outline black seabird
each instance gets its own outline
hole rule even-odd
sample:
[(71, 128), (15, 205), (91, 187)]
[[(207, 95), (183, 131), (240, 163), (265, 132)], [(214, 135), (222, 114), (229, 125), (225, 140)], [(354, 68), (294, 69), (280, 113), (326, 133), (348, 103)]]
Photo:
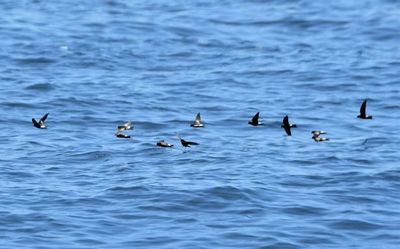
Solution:
[(164, 141), (165, 140), (162, 140), (158, 141), (156, 145), (162, 147), (172, 147), (175, 145), (171, 144), (170, 144)]
[(366, 108), (367, 100), (364, 100), (364, 101), (361, 106), (360, 109), (360, 115), (357, 116), (358, 118), (363, 119), (372, 119), (372, 116), (370, 116), (366, 115)]
[(249, 124), (255, 126), (262, 125), (261, 121), (260, 123), (259, 120), (259, 113), (258, 111), (248, 123)]
[(320, 135), (314, 134), (312, 138), (315, 142), (329, 141), (329, 138), (320, 137)]
[(132, 138), (130, 137), (132, 136), (128, 135), (121, 133), (126, 130), (132, 130), (133, 128), (132, 122), (130, 121), (127, 122), (121, 125), (117, 126), (117, 130), (115, 136), (118, 138)]
[(35, 127), (41, 129), (45, 129), (48, 127), (45, 124), (45, 120), (46, 120), (48, 115), (50, 114), (48, 113), (46, 113), (39, 121), (38, 123), (34, 118), (32, 118), (32, 122), (34, 126)]
[(195, 142), (187, 141), (183, 139), (179, 136), (177, 137), (179, 138), (182, 145), (182, 146), (186, 147), (190, 147), (190, 145), (199, 145), (199, 143)]
[(281, 127), (282, 128), (284, 128), (287, 135), (290, 136), (291, 136), (291, 128), (295, 128), (298, 126), (294, 124), (290, 125), (292, 124), (290, 124), (288, 119), (288, 115), (286, 115), (283, 119), (283, 121)]
[(118, 126), (117, 128), (118, 132), (121, 132), (125, 130), (132, 130), (133, 128), (133, 126), (131, 121), (129, 121), (123, 124)]
[(117, 138), (131, 138), (131, 136), (129, 135), (124, 134), (120, 132), (118, 132), (115, 134)]
[(322, 134), (326, 134), (326, 132), (321, 130), (315, 130), (311, 132), (314, 136), (318, 136)]
[(189, 125), (192, 127), (197, 128), (201, 128), (205, 126), (201, 123), (201, 117), (199, 112), (196, 116), (196, 117), (193, 124)]

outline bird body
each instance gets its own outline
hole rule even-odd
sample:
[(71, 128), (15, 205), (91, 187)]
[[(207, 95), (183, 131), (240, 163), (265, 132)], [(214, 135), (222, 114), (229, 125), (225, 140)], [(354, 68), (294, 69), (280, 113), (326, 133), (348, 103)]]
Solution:
[(199, 145), (199, 143), (188, 141), (187, 141), (183, 139), (181, 139), (181, 144), (185, 147), (190, 147), (190, 145)]
[(132, 130), (133, 128), (132, 122), (130, 121), (127, 122), (121, 125), (117, 126), (117, 129), (116, 134), (115, 134), (117, 138), (132, 138), (130, 137), (132, 136), (121, 133), (126, 130)]
[(41, 129), (45, 129), (48, 127), (45, 124), (45, 120), (46, 120), (48, 115), (50, 114), (48, 113), (46, 113), (39, 121), (38, 123), (34, 118), (32, 118), (32, 122), (34, 126), (35, 127)]
[(372, 119), (372, 116), (370, 116), (366, 114), (366, 110), (367, 100), (364, 100), (360, 108), (360, 113), (357, 117), (361, 119)]
[(248, 124), (252, 125), (253, 126), (263, 125), (262, 124), (260, 121), (259, 123), (259, 114), (261, 113), (257, 112), (249, 122), (248, 120)]
[(121, 132), (125, 130), (132, 130), (133, 128), (133, 126), (131, 121), (129, 121), (123, 124), (118, 126), (117, 128), (118, 132)]
[(313, 138), (315, 142), (329, 141), (329, 138), (326, 138), (318, 136), (314, 136), (311, 138)]
[(318, 136), (322, 134), (326, 134), (326, 132), (322, 130), (315, 130), (311, 132), (314, 136)]
[(315, 130), (311, 132), (313, 134), (312, 139), (316, 142), (330, 141), (329, 140), (329, 138), (322, 137), (319, 135), (324, 134), (326, 134), (326, 132), (321, 130)]
[(160, 147), (172, 147), (175, 145), (171, 144), (170, 144), (164, 141), (165, 140), (162, 140), (158, 141), (156, 145)]
[(201, 123), (201, 118), (200, 113), (198, 113), (195, 118), (194, 123), (193, 122), (190, 126), (194, 128), (203, 128), (204, 126), (205, 125)]
[(129, 135), (124, 134), (120, 132), (118, 132), (115, 134), (117, 138), (131, 138), (131, 136)]
[(199, 143), (195, 142), (187, 141), (183, 139), (178, 135), (178, 139), (179, 138), (181, 143), (183, 147), (190, 147), (190, 145), (199, 145)]

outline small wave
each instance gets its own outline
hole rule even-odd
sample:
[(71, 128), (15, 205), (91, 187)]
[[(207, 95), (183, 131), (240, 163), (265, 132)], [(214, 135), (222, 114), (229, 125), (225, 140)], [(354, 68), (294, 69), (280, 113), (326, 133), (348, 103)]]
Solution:
[(27, 90), (34, 90), (45, 91), (49, 91), (54, 89), (54, 86), (50, 83), (40, 83), (36, 84), (30, 85), (24, 88)]
[(2, 104), (8, 107), (15, 108), (33, 108), (36, 107), (32, 104), (27, 103), (23, 102), (3, 102)]
[(248, 195), (246, 190), (239, 189), (231, 186), (222, 186), (224, 187), (219, 186), (221, 187), (216, 187), (206, 190), (206, 193), (209, 195), (221, 198), (227, 200), (248, 200), (250, 199)]
[(330, 226), (336, 229), (347, 230), (353, 230), (357, 231), (364, 230), (376, 230), (382, 228), (382, 226), (377, 224), (372, 223), (365, 221), (357, 220), (353, 220), (348, 219), (344, 220), (336, 221), (330, 224)]
[(297, 245), (283, 242), (279, 242), (263, 247), (258, 248), (260, 249), (296, 249), (301, 248)]
[(94, 160), (99, 160), (107, 158), (111, 156), (112, 154), (111, 152), (103, 151), (93, 151), (89, 152), (73, 154), (68, 155), (69, 157), (74, 158), (78, 158), (82, 159), (86, 161), (87, 160), (91, 161)]
[(127, 192), (147, 192), (149, 189), (142, 186), (132, 186), (126, 187), (116, 186), (118, 187), (114, 187), (107, 189), (106, 190), (106, 191), (122, 193)]
[(309, 206), (300, 206), (298, 207), (294, 207), (286, 208), (282, 211), (285, 213), (296, 215), (321, 215), (324, 213), (325, 209), (318, 208)]
[(56, 61), (52, 59), (44, 57), (39, 57), (37, 58), (32, 58), (16, 59), (17, 63), (21, 64), (22, 65), (29, 65), (44, 64), (48, 64), (55, 63)]

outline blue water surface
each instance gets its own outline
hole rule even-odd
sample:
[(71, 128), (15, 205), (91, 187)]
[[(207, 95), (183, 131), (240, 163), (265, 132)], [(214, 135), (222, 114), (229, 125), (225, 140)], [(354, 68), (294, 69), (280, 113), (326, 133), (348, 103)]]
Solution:
[[(0, 248), (161, 248), (252, 248), (256, 249), (333, 248), (400, 248), (400, 155), (399, 151), (400, 81), (400, 2), (387, 0), (285, 1), (240, 0), (150, 1), (97, 0), (83, 1), (2, 0), (0, 4)], [(132, 139), (117, 139), (114, 134), (117, 125), (132, 119), (135, 129), (127, 132)], [(298, 126), (291, 137), (286, 136), (280, 125), (285, 114)], [(326, 129), (330, 142), (316, 143), (311, 138), (311, 130)], [(360, 103), (368, 98), (367, 112), (375, 117), (371, 120), (357, 120)], [(31, 117), (38, 119), (48, 111), (47, 131), (32, 127)], [(176, 134), (201, 144), (183, 152)], [(246, 123), (258, 110), (266, 126), (252, 127)], [(189, 125), (199, 111), (207, 127), (193, 130)], [(159, 148), (154, 145), (160, 138), (176, 145), (171, 149)]]

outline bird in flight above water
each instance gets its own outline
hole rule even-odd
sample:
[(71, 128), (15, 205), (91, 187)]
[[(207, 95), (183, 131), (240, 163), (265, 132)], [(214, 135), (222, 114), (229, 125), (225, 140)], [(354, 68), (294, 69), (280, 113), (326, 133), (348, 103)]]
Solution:
[(118, 126), (117, 128), (118, 132), (121, 132), (125, 130), (133, 130), (133, 126), (131, 121), (129, 121), (123, 124)]
[(326, 134), (326, 132), (324, 131), (315, 130), (315, 131), (310, 132), (313, 134), (312, 139), (316, 142), (330, 141), (329, 140), (329, 138), (325, 138), (320, 136), (322, 134)]
[(361, 119), (372, 119), (372, 116), (366, 115), (366, 110), (367, 100), (364, 100), (360, 108), (360, 113), (357, 117)]
[(122, 132), (118, 132), (114, 135), (118, 138), (131, 138), (131, 136), (129, 135), (123, 134)]
[(45, 129), (48, 127), (45, 124), (45, 120), (46, 120), (48, 115), (50, 114), (48, 113), (46, 113), (39, 121), (38, 123), (34, 118), (32, 118), (32, 122), (34, 126), (35, 127), (41, 129)]
[(298, 126), (294, 124), (290, 124), (289, 122), (288, 115), (286, 115), (283, 119), (283, 121), (281, 127), (282, 128), (284, 128), (287, 135), (290, 136), (291, 136), (291, 128), (294, 128)]
[(315, 142), (329, 141), (329, 138), (326, 138), (318, 136), (314, 136), (311, 138), (313, 138)]
[(315, 130), (311, 132), (313, 135), (318, 136), (322, 134), (326, 134), (326, 132), (322, 130)]
[(129, 121), (121, 125), (117, 126), (117, 130), (115, 136), (118, 138), (132, 138), (130, 137), (132, 136), (121, 133), (126, 130), (133, 130), (133, 126), (131, 121)]
[(203, 128), (204, 126), (205, 125), (201, 123), (201, 118), (200, 113), (198, 113), (195, 118), (194, 123), (193, 123), (189, 126), (196, 128)]
[(248, 120), (248, 124), (252, 125), (253, 126), (263, 125), (262, 124), (260, 121), (259, 123), (259, 114), (261, 113), (257, 112), (249, 122)]
[(187, 141), (183, 139), (178, 135), (177, 135), (180, 140), (181, 143), (183, 147), (190, 147), (190, 145), (199, 145), (199, 143), (195, 142)]
[(170, 144), (164, 141), (165, 140), (162, 140), (158, 141), (156, 145), (160, 147), (172, 147), (175, 145), (171, 144)]

